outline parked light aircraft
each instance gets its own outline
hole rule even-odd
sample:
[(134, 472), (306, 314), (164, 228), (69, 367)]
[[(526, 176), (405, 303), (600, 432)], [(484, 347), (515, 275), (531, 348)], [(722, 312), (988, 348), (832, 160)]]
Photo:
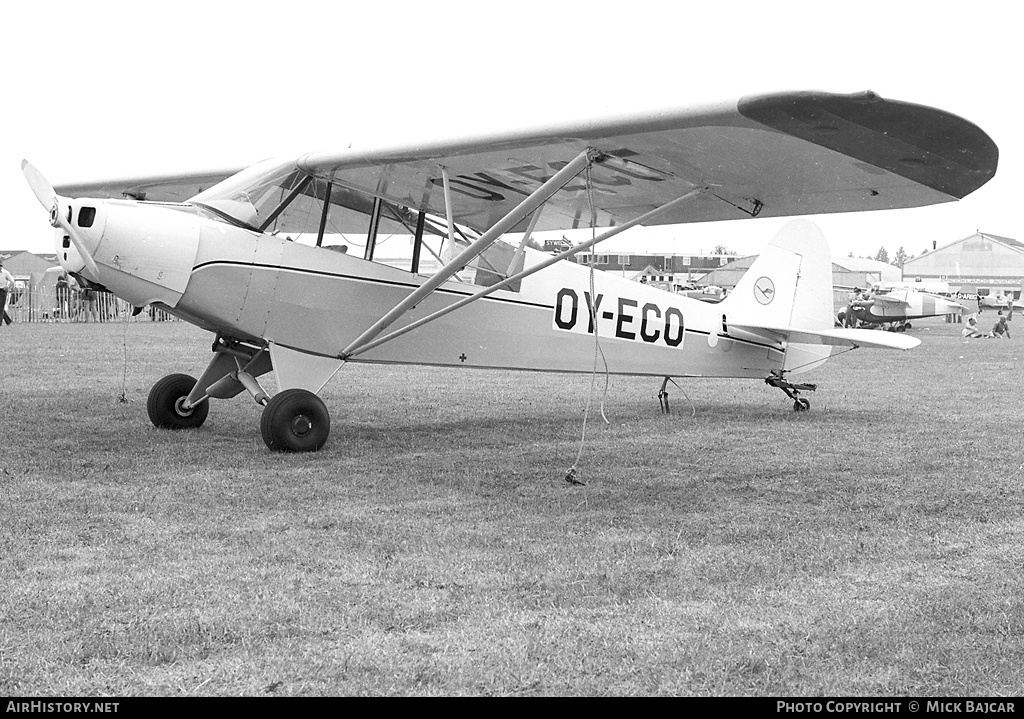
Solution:
[[(959, 314), (968, 308), (950, 298), (908, 288), (885, 290), (884, 286), (878, 286), (867, 298), (853, 302), (853, 310), (859, 326), (882, 328), (894, 331), (902, 332), (912, 328), (911, 320), (939, 316)], [(847, 307), (841, 311), (841, 315), (848, 311)]]
[[(139, 308), (153, 304), (214, 334), (213, 359), (198, 379), (175, 373), (155, 383), (146, 406), (155, 426), (177, 429), (202, 426), (211, 402), (247, 392), (263, 406), (260, 433), (270, 449), (300, 451), (321, 449), (329, 434), (330, 414), (317, 393), (347, 361), (571, 372), (591, 372), (598, 341), (611, 373), (662, 377), (730, 377), (759, 379), (786, 392), (798, 410), (810, 405), (800, 393), (815, 386), (792, 383), (789, 377), (821, 365), (836, 346), (910, 349), (919, 341), (906, 336), (832, 327), (830, 254), (818, 227), (801, 219), (783, 229), (724, 301), (713, 306), (563, 260), (633, 226), (900, 208), (959, 200), (995, 174), (999, 150), (979, 127), (943, 111), (863, 93), (849, 95), (803, 92), (750, 96), (727, 103), (457, 140), (316, 153), (229, 170), (60, 185), (55, 190), (35, 167), (23, 162), (25, 177), (55, 226), (60, 264), (83, 282), (104, 287)], [(552, 256), (526, 246), (534, 231), (594, 227), (592, 239)], [(373, 261), (380, 233), (399, 231), (412, 235), (411, 272)], [(326, 250), (339, 236), (359, 232), (366, 238), (362, 257)], [(431, 277), (422, 272), (424, 250), (445, 261)], [(271, 398), (257, 378), (273, 370), (279, 391)]]
[(1012, 302), (1014, 312), (1024, 312), (1024, 299), (1017, 299), (1013, 298), (1012, 294), (1004, 294), (1000, 292), (996, 294), (982, 295), (978, 295), (978, 300), (979, 308), (1002, 309), (1007, 309)]

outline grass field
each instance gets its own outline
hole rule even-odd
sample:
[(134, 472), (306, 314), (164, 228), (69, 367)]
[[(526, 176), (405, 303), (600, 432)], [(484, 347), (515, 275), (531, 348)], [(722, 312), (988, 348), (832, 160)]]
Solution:
[(346, 366), (322, 393), (332, 413), (332, 434), (323, 452), (306, 455), (271, 454), (259, 436), (259, 408), (246, 396), (215, 403), (203, 429), (179, 433), (156, 430), (145, 416), (148, 387), (165, 374), (204, 370), (212, 337), (183, 323), (17, 325), (0, 333), (0, 695), (903, 695), (980, 696), (1024, 694), (1024, 448), (1022, 442), (1024, 323), (1016, 340), (961, 340), (958, 326), (928, 319), (913, 330), (924, 343), (908, 353), (862, 350), (838, 357), (803, 379), (820, 384), (809, 413), (795, 413), (785, 395), (756, 381), (682, 381), (672, 392), (672, 415), (659, 413), (656, 379), (612, 378), (605, 404), (608, 425), (592, 410), (578, 469), (586, 487), (563, 480), (578, 453), (591, 377), (393, 367)]

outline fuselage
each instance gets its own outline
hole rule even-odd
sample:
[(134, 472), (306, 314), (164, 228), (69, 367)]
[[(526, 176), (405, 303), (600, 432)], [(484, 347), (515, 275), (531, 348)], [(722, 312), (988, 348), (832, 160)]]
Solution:
[[(76, 219), (86, 207), (92, 222), (78, 229), (98, 268), (99, 276), (88, 278), (137, 306), (158, 303), (178, 316), (219, 335), (259, 344), (271, 343), (324, 357), (337, 357), (348, 344), (426, 280), (426, 276), (239, 227), (191, 207), (112, 200), (72, 200), (72, 213)], [(357, 361), (575, 372), (592, 371), (598, 354), (600, 368), (617, 374), (762, 378), (783, 365), (783, 345), (730, 337), (722, 322), (724, 309), (562, 260), (521, 280), (517, 291), (503, 289), (359, 355)], [(476, 292), (479, 286), (450, 280), (393, 324), (391, 332)], [(63, 247), (62, 263), (81, 274), (73, 247)], [(550, 256), (527, 248), (524, 261), (526, 269)]]

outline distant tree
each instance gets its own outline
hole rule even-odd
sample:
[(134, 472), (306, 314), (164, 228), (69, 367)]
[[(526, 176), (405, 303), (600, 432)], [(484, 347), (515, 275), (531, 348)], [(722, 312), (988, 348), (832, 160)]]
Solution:
[(714, 246), (713, 254), (720, 255), (735, 255), (736, 253), (725, 246), (721, 244)]
[(876, 254), (873, 259), (880, 262), (889, 263), (889, 256), (887, 250), (883, 245)]
[(911, 258), (906, 252), (903, 246), (900, 246), (895, 255), (893, 259), (891, 264), (902, 269), (905, 262)]

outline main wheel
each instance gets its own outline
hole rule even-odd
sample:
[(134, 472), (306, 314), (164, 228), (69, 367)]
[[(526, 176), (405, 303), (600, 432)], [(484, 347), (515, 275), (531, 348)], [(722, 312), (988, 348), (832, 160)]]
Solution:
[(810, 403), (808, 399), (804, 398), (797, 398), (794, 402), (794, 411), (799, 412), (806, 411), (810, 409)]
[(204, 401), (186, 410), (182, 407), (185, 400), (196, 384), (196, 379), (186, 374), (173, 374), (163, 378), (153, 385), (147, 400), (147, 411), (150, 419), (156, 427), (168, 429), (184, 429), (200, 427), (205, 421), (209, 411), (209, 401)]
[(265, 443), (271, 450), (295, 452), (319, 450), (326, 442), (330, 429), (330, 418), (326, 406), (318, 396), (311, 392), (300, 389), (289, 389), (276, 394), (267, 404), (261, 417), (260, 429)]

